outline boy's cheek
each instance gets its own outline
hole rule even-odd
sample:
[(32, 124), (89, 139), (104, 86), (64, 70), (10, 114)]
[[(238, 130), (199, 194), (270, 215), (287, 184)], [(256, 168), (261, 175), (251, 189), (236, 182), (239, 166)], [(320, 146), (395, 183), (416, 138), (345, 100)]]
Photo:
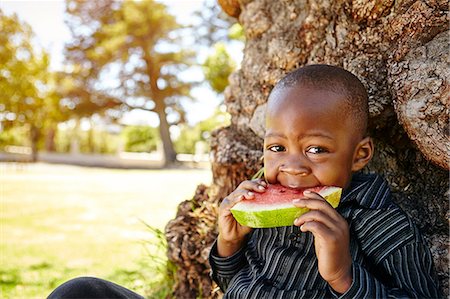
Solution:
[(275, 183), (277, 174), (276, 173), (276, 169), (273, 163), (270, 159), (266, 159), (266, 154), (264, 157), (264, 176), (266, 180), (270, 183)]

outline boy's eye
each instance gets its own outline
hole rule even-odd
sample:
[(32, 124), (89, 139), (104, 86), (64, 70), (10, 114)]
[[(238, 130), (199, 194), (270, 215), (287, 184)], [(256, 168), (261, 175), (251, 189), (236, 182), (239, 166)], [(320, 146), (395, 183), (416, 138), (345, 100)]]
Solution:
[(273, 152), (281, 152), (285, 151), (285, 147), (283, 147), (285, 146), (275, 145), (268, 148), (268, 149)]
[(320, 154), (329, 152), (325, 149), (326, 148), (315, 146), (311, 147), (309, 147), (306, 152), (308, 153), (315, 154)]

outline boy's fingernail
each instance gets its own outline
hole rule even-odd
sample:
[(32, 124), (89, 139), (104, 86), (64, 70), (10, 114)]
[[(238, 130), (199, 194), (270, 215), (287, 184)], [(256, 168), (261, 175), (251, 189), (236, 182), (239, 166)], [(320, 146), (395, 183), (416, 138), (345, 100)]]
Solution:
[(304, 194), (312, 194), (312, 191), (308, 190), (306, 190), (305, 189)]
[(300, 199), (294, 199), (293, 202), (295, 204), (300, 202)]
[(259, 185), (258, 188), (260, 190), (265, 190), (265, 187), (263, 185)]
[(248, 196), (253, 196), (254, 194), (254, 193), (250, 191), (246, 194), (248, 194)]

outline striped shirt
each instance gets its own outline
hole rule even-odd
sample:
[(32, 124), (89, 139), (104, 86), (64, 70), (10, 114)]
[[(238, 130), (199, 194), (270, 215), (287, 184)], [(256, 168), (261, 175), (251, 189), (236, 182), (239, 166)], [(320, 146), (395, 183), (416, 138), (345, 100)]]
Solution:
[(416, 227), (408, 216), (393, 203), (388, 185), (380, 176), (358, 174), (353, 177), (351, 185), (343, 193), (340, 205), (337, 210), (349, 222), (350, 236), (350, 250), (353, 262), (352, 267), (353, 282), (346, 294), (338, 294), (332, 290), (318, 272), (318, 262), (315, 254), (313, 234), (303, 233), (295, 226), (260, 229), (254, 229), (249, 238), (247, 244), (232, 256), (224, 258), (218, 256), (215, 243), (210, 254), (211, 275), (213, 279), (225, 293), (224, 298), (336, 298), (441, 298), (430, 252)]

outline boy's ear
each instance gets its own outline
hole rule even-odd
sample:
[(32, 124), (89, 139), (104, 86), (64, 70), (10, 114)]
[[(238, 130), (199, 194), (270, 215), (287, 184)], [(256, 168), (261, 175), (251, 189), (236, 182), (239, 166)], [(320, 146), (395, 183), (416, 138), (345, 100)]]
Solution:
[(374, 147), (372, 139), (370, 137), (366, 137), (360, 141), (357, 146), (355, 150), (355, 154), (353, 159), (352, 170), (354, 172), (356, 172), (360, 170), (366, 166), (371, 159), (373, 155), (374, 151)]

